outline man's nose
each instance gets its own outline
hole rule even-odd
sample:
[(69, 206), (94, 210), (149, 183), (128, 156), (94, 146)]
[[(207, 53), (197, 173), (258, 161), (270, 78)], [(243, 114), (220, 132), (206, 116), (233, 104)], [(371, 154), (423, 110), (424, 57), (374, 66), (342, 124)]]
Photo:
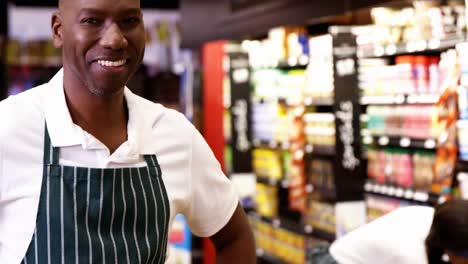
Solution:
[(100, 41), (101, 46), (105, 48), (110, 49), (117, 50), (124, 49), (128, 46), (128, 42), (126, 38), (119, 27), (116, 23), (113, 23), (107, 27)]

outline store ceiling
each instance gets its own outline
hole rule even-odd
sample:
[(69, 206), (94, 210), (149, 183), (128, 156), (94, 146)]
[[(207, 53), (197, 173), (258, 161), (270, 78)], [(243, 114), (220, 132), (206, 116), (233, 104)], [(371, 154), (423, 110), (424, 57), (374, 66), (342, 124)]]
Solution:
[[(179, 7), (179, 1), (177, 0), (141, 0), (142, 7), (146, 8), (167, 9), (178, 9)], [(58, 0), (43, 0), (39, 1), (35, 0), (11, 0), (9, 1), (17, 5), (24, 6), (57, 6)]]

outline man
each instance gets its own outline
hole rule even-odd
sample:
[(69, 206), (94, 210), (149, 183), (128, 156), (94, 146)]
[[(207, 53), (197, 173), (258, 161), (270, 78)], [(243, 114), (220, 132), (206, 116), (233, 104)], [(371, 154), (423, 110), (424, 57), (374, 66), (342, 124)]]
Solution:
[(1, 102), (2, 124), (0, 128), (0, 263), (164, 263), (167, 257), (167, 237), (174, 215), (183, 213), (195, 235), (211, 238), (217, 250), (218, 263), (255, 263), (253, 236), (232, 185), (223, 174), (211, 151), (199, 133), (182, 115), (134, 95), (124, 86), (140, 65), (144, 52), (145, 34), (139, 0), (60, 0), (58, 11), (52, 17), (53, 44), (63, 51), (63, 68), (49, 83)]
[[(426, 263), (433, 264), (451, 263), (456, 264), (468, 264), (468, 201), (455, 199), (446, 202), (433, 208), (428, 206), (411, 206), (398, 209), (372, 222), (363, 226), (332, 243), (328, 254), (316, 254), (318, 258), (314, 263), (323, 264), (327, 263), (360, 264), (374, 263), (387, 264), (422, 264)], [(445, 259), (450, 259), (448, 263)]]

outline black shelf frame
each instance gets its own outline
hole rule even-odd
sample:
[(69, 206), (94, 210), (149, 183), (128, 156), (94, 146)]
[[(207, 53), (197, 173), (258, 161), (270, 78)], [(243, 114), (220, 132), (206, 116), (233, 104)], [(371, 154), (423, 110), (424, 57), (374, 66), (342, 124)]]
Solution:
[(413, 188), (403, 187), (392, 184), (386, 184), (378, 183), (368, 180), (364, 186), (366, 193), (388, 197), (409, 201), (413, 203), (420, 203), (425, 204), (434, 205), (438, 204), (442, 196), (438, 194), (429, 191), (417, 190)]
[(305, 98), (304, 101), (305, 106), (333, 106), (334, 100), (334, 98), (332, 97), (315, 97), (309, 96)]
[(362, 136), (364, 145), (383, 147), (394, 147), (403, 148), (416, 149), (435, 150), (437, 147), (437, 139), (417, 139), (406, 137), (384, 136)]
[(335, 146), (319, 145), (310, 144), (306, 144), (305, 147), (305, 154), (310, 155), (329, 156), (333, 156), (336, 154), (335, 150)]

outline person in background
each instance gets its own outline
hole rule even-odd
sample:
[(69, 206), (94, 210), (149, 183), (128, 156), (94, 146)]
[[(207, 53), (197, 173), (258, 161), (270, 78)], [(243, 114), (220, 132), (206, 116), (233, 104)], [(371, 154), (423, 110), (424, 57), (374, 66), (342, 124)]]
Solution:
[(424, 206), (411, 206), (400, 208), (365, 225), (353, 231), (332, 243), (330, 247), (320, 247), (312, 253), (313, 264), (331, 264), (335, 263), (344, 264), (427, 264), (440, 264), (444, 263), (459, 264), (468, 264), (468, 201), (464, 200), (454, 199), (434, 207)]
[(168, 257), (167, 246), (168, 234), (175, 216), (180, 213), (185, 216), (193, 233), (199, 236), (208, 237), (215, 243), (218, 263), (255, 263), (254, 239), (247, 219), (241, 207), (234, 187), (223, 173), (219, 164), (202, 136), (181, 114), (135, 95), (125, 86), (142, 62), (145, 46), (145, 32), (139, 0), (59, 0), (59, 10), (53, 15), (51, 23), (55, 47), (62, 49), (63, 67), (50, 82), (0, 102), (2, 121), (0, 128), (0, 263), (10, 264), (29, 263), (164, 263)]

